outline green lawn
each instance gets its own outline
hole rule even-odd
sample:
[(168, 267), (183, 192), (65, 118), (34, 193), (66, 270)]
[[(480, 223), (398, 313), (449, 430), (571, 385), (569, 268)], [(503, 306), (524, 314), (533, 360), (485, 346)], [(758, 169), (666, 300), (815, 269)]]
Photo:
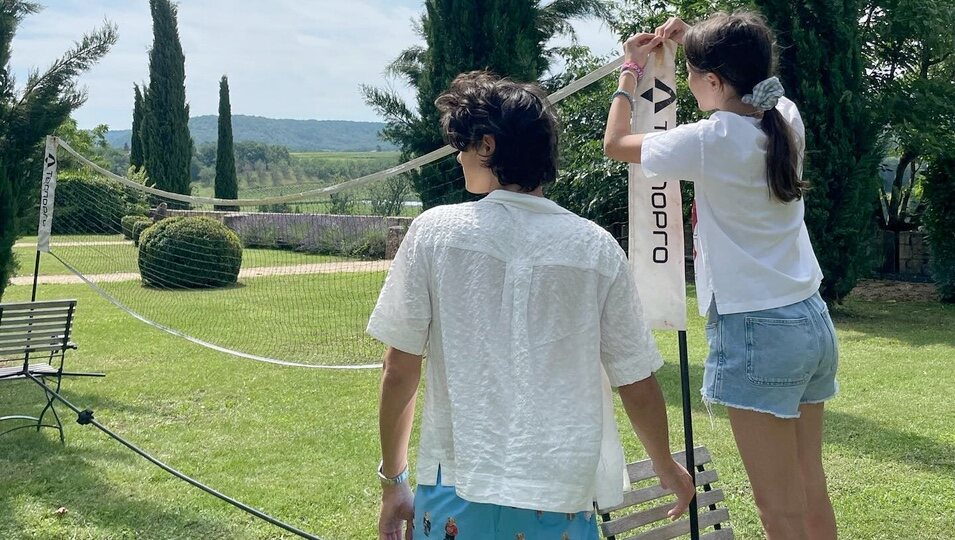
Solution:
[[(50, 250), (71, 265), (87, 275), (113, 273), (138, 272), (138, 250), (128, 241), (124, 241), (120, 235), (113, 236), (88, 237), (84, 240), (73, 241), (123, 241), (127, 243), (108, 245), (56, 246), (56, 242), (66, 242), (57, 238)], [(253, 268), (334, 262), (346, 260), (341, 257), (293, 252), (284, 250), (252, 249), (243, 249), (242, 268)], [(15, 276), (29, 276), (33, 274), (36, 251), (34, 247), (23, 247), (13, 249), (20, 264)], [(62, 275), (71, 273), (60, 261), (48, 254), (42, 253), (40, 264), (40, 275)]]
[[(212, 352), (149, 328), (112, 307), (81, 285), (42, 286), (40, 298), (78, 297), (80, 304), (75, 337), (81, 348), (68, 361), (72, 370), (106, 370), (107, 378), (66, 380), (63, 394), (81, 407), (93, 408), (99, 421), (171, 465), (223, 492), (326, 539), (373, 539), (379, 491), (374, 473), (379, 457), (377, 442), (377, 371), (344, 372), (275, 367)], [(834, 313), (842, 346), (841, 395), (828, 408), (825, 456), (843, 539), (950, 539), (955, 528), (955, 417), (950, 410), (955, 390), (955, 305), (850, 301)], [(90, 426), (80, 427), (68, 419), (65, 447), (51, 433), (23, 430), (0, 439), (0, 539), (81, 538), (110, 539), (264, 539), (292, 537), (162, 472)], [(724, 412), (717, 408), (711, 422), (698, 399), (693, 400), (697, 441), (710, 447), (739, 539), (761, 538), (758, 520)], [(674, 447), (681, 445), (675, 334), (657, 336), (669, 364), (658, 373), (669, 401)], [(2, 384), (0, 415), (40, 409), (38, 390), (23, 382)], [(705, 347), (701, 319), (693, 318), (689, 336), (693, 384), (698, 389)], [(210, 322), (228, 295), (188, 294), (187, 307)], [(271, 331), (234, 319), (228, 341)], [(302, 316), (300, 344), (318, 333), (310, 318)], [(30, 287), (8, 288), (3, 301), (28, 299)], [(625, 432), (624, 439), (630, 459), (642, 457), (634, 435)], [(365, 315), (360, 308), (342, 318), (357, 319)], [(70, 510), (64, 517), (54, 514), (60, 506)]]

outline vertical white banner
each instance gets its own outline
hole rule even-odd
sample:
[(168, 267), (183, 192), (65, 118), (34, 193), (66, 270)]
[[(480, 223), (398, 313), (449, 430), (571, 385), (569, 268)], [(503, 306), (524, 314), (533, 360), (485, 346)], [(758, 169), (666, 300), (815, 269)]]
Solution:
[[(646, 179), (639, 164), (631, 164), (629, 170), (629, 220), (628, 241), (630, 264), (647, 321), (653, 329), (685, 330), (687, 325), (685, 279), (685, 258), (680, 180), (658, 177)], [(663, 47), (652, 54), (647, 64), (644, 77), (638, 85), (632, 125), (633, 133), (646, 133), (671, 129), (676, 125), (675, 43), (668, 40)]]
[(57, 174), (57, 144), (55, 136), (47, 136), (45, 150), (43, 158), (43, 169), (39, 207), (39, 217), (37, 247), (37, 251), (49, 252), (49, 243), (52, 225)]

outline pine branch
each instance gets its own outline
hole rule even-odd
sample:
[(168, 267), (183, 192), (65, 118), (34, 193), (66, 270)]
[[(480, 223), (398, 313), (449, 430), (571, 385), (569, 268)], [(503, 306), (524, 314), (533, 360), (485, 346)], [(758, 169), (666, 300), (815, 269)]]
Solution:
[(609, 23), (612, 17), (610, 5), (604, 0), (555, 0), (545, 6), (541, 6), (539, 11), (541, 24), (540, 28), (547, 38), (557, 35), (566, 35), (576, 40), (576, 34), (569, 20), (575, 18), (595, 18)]
[(361, 85), (361, 91), (366, 103), (371, 106), (380, 114), (385, 117), (389, 122), (402, 123), (409, 127), (418, 119), (400, 98), (394, 93), (366, 85)]
[(75, 96), (74, 101), (79, 101), (77, 105), (83, 102), (82, 96), (76, 96), (75, 85), (67, 82), (87, 70), (105, 55), (118, 39), (117, 26), (105, 20), (103, 28), (90, 34), (85, 34), (75, 47), (58, 60), (40, 77), (37, 72), (32, 73), (20, 99), (14, 108), (18, 108), (22, 104), (47, 84), (54, 93), (61, 92), (66, 96)]
[(417, 82), (420, 78), (424, 70), (424, 60), (427, 53), (424, 47), (418, 46), (413, 46), (402, 51), (399, 55), (385, 70), (386, 75), (403, 78), (412, 86), (417, 86)]

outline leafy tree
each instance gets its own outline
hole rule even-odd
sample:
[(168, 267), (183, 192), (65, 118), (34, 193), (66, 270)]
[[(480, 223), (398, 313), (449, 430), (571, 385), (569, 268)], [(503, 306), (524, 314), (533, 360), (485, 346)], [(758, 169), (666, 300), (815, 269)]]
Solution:
[[(91, 161), (104, 168), (111, 169), (113, 165), (106, 154), (111, 149), (105, 137), (109, 127), (103, 123), (90, 130), (79, 129), (75, 119), (68, 117), (63, 122), (53, 133), (78, 153)], [(84, 174), (89, 172), (88, 168), (70, 155), (62, 155), (57, 166), (59, 171), (73, 171)]]
[[(220, 82), (219, 107), (219, 113), (218, 120), (219, 124), (218, 141), (216, 156), (215, 181), (215, 198), (238, 199), (238, 186), (233, 145), (231, 110), (228, 81), (227, 77), (223, 76)], [(238, 206), (217, 206), (216, 210), (237, 211)]]
[[(400, 146), (403, 160), (422, 155), (443, 146), (438, 113), (433, 103), (457, 74), (477, 69), (487, 69), (516, 80), (538, 81), (553, 58), (556, 51), (546, 49), (545, 44), (552, 36), (573, 34), (569, 19), (577, 17), (608, 16), (608, 10), (603, 0), (556, 0), (547, 4), (534, 0), (426, 0), (424, 13), (415, 28), (426, 43), (403, 51), (389, 68), (389, 73), (400, 78), (417, 91), (417, 105), (415, 111), (392, 92), (370, 87), (362, 87), (366, 102), (388, 120), (382, 137)], [(425, 207), (465, 200), (467, 196), (463, 188), (463, 178), (455, 166), (438, 164), (412, 175), (411, 180)]]
[[(149, 0), (153, 22), (154, 43), (150, 52), (149, 67), (150, 79), (147, 93), (144, 97), (142, 140), (144, 146), (145, 166), (150, 179), (158, 189), (175, 193), (190, 194), (192, 141), (188, 127), (189, 108), (186, 102), (184, 57), (177, 29), (177, 10), (170, 0)], [(183, 204), (171, 200), (170, 205), (179, 206)]]
[(404, 204), (410, 193), (411, 189), (408, 179), (403, 175), (399, 175), (390, 178), (369, 188), (368, 192), (372, 213), (376, 215), (387, 216), (399, 216), (404, 208)]
[(803, 176), (813, 185), (806, 198), (808, 228), (825, 277), (821, 290), (826, 301), (838, 301), (851, 291), (859, 277), (868, 273), (871, 259), (868, 249), (872, 242), (872, 216), (875, 210), (873, 194), (878, 188), (877, 169), (881, 150), (877, 144), (877, 126), (868, 109), (865, 97), (865, 78), (859, 26), (860, 0), (833, 2), (826, 0), (758, 0), (757, 3), (775, 30), (781, 49), (779, 72), (787, 93), (799, 107), (806, 127), (806, 160)]
[[(608, 96), (616, 89), (616, 77), (606, 77), (562, 101), (558, 109), (561, 122), (560, 151), (560, 171), (557, 181), (547, 189), (547, 196), (572, 211), (599, 224), (621, 239), (623, 228), (628, 223), (628, 181), (626, 164), (606, 159), (603, 154), (602, 139), (609, 107)], [(584, 47), (573, 47), (562, 51), (567, 63), (565, 73), (553, 82), (557, 86), (590, 72), (603, 64), (603, 60), (595, 58)]]
[(357, 206), (357, 202), (354, 198), (353, 194), (347, 191), (340, 191), (342, 192), (331, 193), (329, 200), (329, 213), (336, 215), (350, 215), (354, 214)]
[(10, 69), (11, 45), (17, 27), (25, 16), (39, 12), (39, 4), (21, 0), (0, 0), (0, 297), (15, 267), (12, 247), (17, 237), (18, 223), (37, 202), (42, 165), (44, 137), (50, 134), (67, 119), (70, 113), (84, 103), (86, 96), (85, 91), (77, 86), (77, 77), (88, 69), (107, 53), (117, 39), (116, 27), (109, 23), (85, 36), (70, 50), (50, 66), (45, 72), (33, 71), (28, 75), (25, 86), (19, 90)]
[[(606, 159), (603, 154), (602, 139), (610, 104), (608, 97), (617, 87), (616, 77), (610, 76), (598, 81), (561, 102), (558, 108), (561, 120), (561, 168), (558, 180), (548, 191), (548, 196), (567, 208), (598, 223), (615, 235), (626, 248), (625, 227), (628, 221), (628, 185), (626, 165)], [(657, 1), (653, 2), (627, 1), (618, 4), (610, 21), (611, 28), (622, 40), (636, 33), (651, 31), (675, 13), (689, 22), (720, 9), (731, 9), (738, 6), (740, 2), (694, 0), (671, 2)], [(557, 50), (566, 63), (565, 72), (547, 83), (554, 90), (592, 71), (611, 59), (594, 57), (585, 47), (573, 46)], [(678, 106), (677, 113), (679, 123), (693, 122), (704, 117), (686, 84), (686, 70), (682, 48), (678, 48), (676, 61)], [(688, 221), (693, 192), (692, 183), (683, 183), (684, 214)]]
[(131, 134), (129, 165), (137, 170), (144, 168), (144, 160), (142, 138), (142, 127), (144, 99), (143, 94), (138, 85), (134, 84), (134, 107)]
[(943, 154), (955, 145), (955, 39), (955, 4), (950, 0), (869, 0), (864, 3), (864, 15), (861, 19), (861, 34), (870, 98), (889, 142), (888, 149), (893, 158), (884, 163), (892, 166), (892, 182), (890, 187), (880, 186), (882, 211), (879, 215), (881, 227), (895, 232), (918, 227), (918, 210), (924, 205), (910, 202), (930, 157)]

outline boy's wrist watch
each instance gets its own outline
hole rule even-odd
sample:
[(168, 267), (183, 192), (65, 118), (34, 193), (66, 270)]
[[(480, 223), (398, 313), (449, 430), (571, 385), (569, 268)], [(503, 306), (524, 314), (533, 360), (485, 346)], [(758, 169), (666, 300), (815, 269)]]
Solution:
[(382, 486), (394, 486), (406, 483), (409, 477), (409, 469), (407, 465), (405, 467), (396, 477), (389, 477), (384, 474), (383, 469), (384, 462), (382, 460), (379, 465), (377, 473)]

